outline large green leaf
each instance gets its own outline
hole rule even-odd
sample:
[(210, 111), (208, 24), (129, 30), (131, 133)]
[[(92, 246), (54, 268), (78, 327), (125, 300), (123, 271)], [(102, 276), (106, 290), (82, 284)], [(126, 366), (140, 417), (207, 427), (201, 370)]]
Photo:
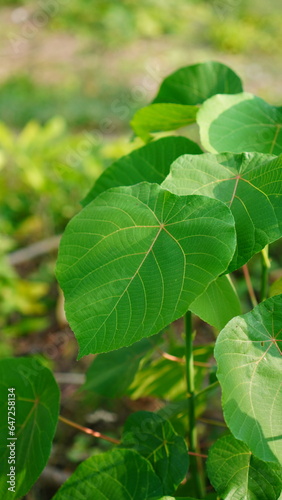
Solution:
[(251, 151), (274, 154), (278, 155), (282, 153), (282, 109), (274, 106), (270, 105), (260, 98), (248, 93), (242, 93), (237, 95), (218, 95), (210, 98), (203, 104), (197, 116), (197, 121), (200, 127), (201, 142), (207, 150), (214, 153), (228, 151), (236, 152)]
[(245, 315), (237, 317), (230, 321), (222, 331), (217, 340), (215, 350), (215, 356), (218, 363), (218, 378), (222, 388), (222, 402), (226, 421), (235, 437), (245, 442), (255, 456), (265, 461), (276, 461), (282, 463), (282, 393), (281, 389), (282, 367), (281, 347), (282, 335), (282, 294), (265, 301)]
[(96, 393), (108, 397), (118, 397), (122, 396), (133, 380), (143, 356), (153, 347), (153, 343), (148, 339), (142, 339), (142, 340), (130, 346), (107, 353), (98, 355), (94, 360), (88, 369), (86, 375), (86, 381), (82, 389), (94, 391)]
[(209, 478), (212, 484), (222, 499), (233, 500), (277, 500), (281, 492), (282, 486), (282, 470), (280, 465), (271, 463), (264, 462), (255, 457), (244, 443), (235, 439), (232, 435), (227, 435), (217, 440), (215, 444), (209, 449), (209, 457), (207, 463), (207, 469)]
[[(5, 359), (0, 361), (0, 403), (1, 407), (0, 418), (0, 473), (0, 498), (18, 499), (27, 493), (44, 468), (50, 455), (52, 442), (58, 421), (60, 392), (51, 372), (34, 359), (24, 358), (15, 358), (13, 359)], [(11, 487), (7, 482), (10, 469), (15, 466), (16, 478), (15, 494), (7, 487)], [(8, 401), (15, 401), (15, 415), (9, 414), (10, 420), (10, 431), (8, 427)], [(7, 462), (15, 451), (16, 464)], [(13, 451), (12, 443), (16, 444)], [(14, 389), (13, 393), (8, 389)], [(15, 424), (11, 421), (15, 418)], [(10, 394), (15, 394), (15, 398)]]
[(168, 420), (164, 420), (162, 417), (155, 413), (143, 411), (139, 411), (131, 415), (126, 421), (122, 438), (122, 442), (121, 446), (134, 449), (144, 457), (149, 460), (162, 483), (164, 491), (168, 494), (173, 493), (187, 474), (189, 463), (188, 451), (184, 438), (177, 434)]
[(90, 202), (99, 194), (108, 189), (113, 187), (133, 185), (145, 181), (153, 183), (161, 183), (165, 178), (169, 172), (170, 165), (176, 158), (183, 154), (200, 154), (202, 151), (197, 144), (184, 137), (165, 137), (146, 145), (119, 159), (104, 171), (82, 202), (83, 206)]
[(103, 193), (81, 211), (69, 224), (61, 241), (57, 269), (57, 277), (65, 295), (67, 317), (80, 345), (80, 357), (91, 352), (104, 352), (126, 346), (156, 333), (186, 312), (189, 306), (228, 265), (234, 252), (235, 242), (234, 220), (228, 207), (220, 201), (200, 196), (178, 197), (153, 184), (142, 183), (131, 187), (114, 188)]
[(190, 310), (204, 321), (220, 330), (225, 326), (227, 322), (235, 316), (242, 314), (241, 305), (238, 296), (229, 276), (221, 276), (211, 283), (205, 292), (196, 299), (190, 306)]
[(135, 133), (146, 142), (152, 138), (151, 133), (163, 131), (172, 131), (188, 125), (195, 122), (198, 110), (198, 106), (189, 106), (177, 104), (165, 103), (156, 103), (140, 109), (135, 114), (131, 122), (131, 125)]
[(240, 79), (230, 68), (223, 64), (218, 62), (205, 62), (180, 68), (163, 80), (157, 95), (153, 102), (156, 103), (170, 103), (194, 105), (200, 104), (210, 97), (216, 94), (235, 94), (243, 91), (242, 84)]
[(160, 480), (154, 471), (149, 461), (144, 458), (134, 450), (118, 449), (114, 449), (105, 453), (93, 456), (81, 463), (73, 474), (62, 486), (54, 497), (54, 500), (86, 500), (90, 499), (101, 500), (150, 500), (155, 497), (160, 498), (164, 493)]
[(261, 250), (268, 244), (276, 240), (282, 236), (282, 155), (278, 157), (256, 153), (244, 153), (240, 154), (224, 153), (219, 155), (205, 154), (197, 156), (189, 155), (184, 155), (176, 160), (171, 167), (171, 172), (161, 186), (178, 195), (199, 194), (216, 198), (226, 203), (230, 208), (234, 217), (237, 236), (237, 248), (228, 270), (231, 271), (240, 267), (250, 259), (253, 255)]

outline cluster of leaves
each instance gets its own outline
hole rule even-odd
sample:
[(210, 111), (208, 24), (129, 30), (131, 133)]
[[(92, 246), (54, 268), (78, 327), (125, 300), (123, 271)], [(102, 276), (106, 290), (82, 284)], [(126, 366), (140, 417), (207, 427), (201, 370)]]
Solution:
[[(267, 298), (245, 315), (241, 315), (239, 299), (228, 275), (247, 263), (249, 259), (282, 236), (282, 109), (271, 105), (261, 99), (243, 91), (240, 79), (231, 69), (219, 63), (207, 63), (182, 68), (164, 80), (153, 103), (137, 112), (132, 121), (133, 130), (148, 144), (117, 161), (102, 174), (83, 201), (83, 209), (70, 222), (62, 238), (57, 265), (57, 276), (65, 296), (67, 317), (79, 343), (79, 357), (92, 353), (98, 354), (88, 372), (85, 388), (114, 397), (125, 393), (137, 396), (149, 394), (165, 399), (166, 404), (158, 414), (142, 412), (131, 415), (126, 423), (119, 446), (103, 454), (91, 457), (82, 463), (54, 497), (61, 500), (72, 498), (123, 499), (148, 500), (180, 497), (180, 484), (185, 478), (189, 468), (188, 452), (184, 438), (176, 433), (171, 424), (173, 418), (186, 412), (191, 416), (192, 403), (199, 415), (208, 394), (212, 393), (216, 384), (211, 379), (208, 386), (202, 369), (195, 373), (195, 390), (185, 401), (184, 374), (181, 365), (153, 357), (160, 333), (174, 321), (190, 311), (220, 331), (213, 351), (218, 365), (217, 375), (222, 391), (222, 408), (229, 431), (215, 442), (209, 451), (206, 474), (221, 499), (279, 500), (282, 488), (281, 388), (282, 294)], [(19, 359), (0, 362), (3, 390), (1, 394), (1, 468), (7, 463), (6, 424), (7, 387), (16, 387), (18, 420), (16, 429), (18, 453), (18, 480), (14, 499), (23, 496), (37, 478), (48, 458), (58, 416), (58, 389), (49, 371), (32, 360)], [(200, 131), (201, 147), (188, 138), (190, 125), (197, 123)], [(204, 346), (205, 352), (194, 349), (195, 360), (200, 355), (206, 362), (214, 346)], [(201, 497), (193, 487), (195, 470), (191, 468), (192, 476), (186, 496)], [(185, 347), (176, 345), (170, 354), (184, 359)], [(183, 136), (158, 136), (177, 129), (182, 129)], [(29, 464), (37, 460), (36, 467), (26, 469), (28, 439)], [(7, 488), (5, 473), (0, 483), (1, 493)], [(164, 376), (170, 391), (162, 392)]]

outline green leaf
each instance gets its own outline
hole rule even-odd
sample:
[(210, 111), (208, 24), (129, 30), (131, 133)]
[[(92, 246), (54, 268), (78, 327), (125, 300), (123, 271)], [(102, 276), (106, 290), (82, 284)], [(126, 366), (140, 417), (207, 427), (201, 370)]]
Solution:
[[(58, 421), (60, 392), (51, 372), (36, 360), (31, 358), (15, 358), (0, 360), (0, 402), (1, 406), (0, 419), (1, 438), (0, 443), (0, 494), (1, 498), (17, 499), (26, 494), (37, 479), (45, 466), (50, 455), (52, 442)], [(10, 419), (15, 418), (15, 442), (11, 438), (8, 427), (8, 401), (15, 401), (15, 415), (9, 414)], [(15, 494), (7, 490), (10, 486), (7, 482), (10, 469), (15, 466), (16, 480)], [(13, 454), (12, 443), (16, 444), (15, 449), (16, 464), (8, 463)], [(13, 429), (12, 419), (10, 425)], [(15, 393), (15, 399), (11, 395)]]
[(244, 153), (240, 154), (224, 153), (219, 155), (205, 154), (197, 156), (189, 155), (184, 155), (178, 158), (172, 165), (170, 174), (161, 186), (178, 195), (200, 194), (221, 200), (229, 206), (234, 217), (237, 236), (237, 248), (228, 270), (229, 272), (242, 266), (256, 253), (263, 249), (266, 245), (280, 238), (282, 234), (282, 194), (281, 190), (282, 174), (282, 156), (278, 157), (256, 153)]
[(214, 153), (228, 151), (236, 152), (251, 151), (274, 154), (278, 155), (282, 153), (282, 109), (274, 106), (270, 105), (260, 98), (248, 93), (242, 93), (237, 95), (218, 95), (211, 98), (204, 103), (197, 116), (197, 121), (200, 128), (201, 143), (207, 150)]
[(54, 500), (84, 500), (92, 498), (96, 500), (128, 500), (129, 498), (133, 500), (149, 500), (154, 497), (159, 498), (163, 495), (163, 489), (160, 481), (149, 462), (134, 450), (118, 449), (114, 449), (105, 453), (93, 456), (80, 464), (76, 470), (68, 480), (62, 486), (54, 497)]
[(155, 184), (142, 183), (131, 187), (114, 188), (103, 193), (87, 206), (69, 223), (61, 242), (57, 267), (57, 277), (65, 295), (67, 317), (80, 345), (80, 357), (89, 353), (105, 352), (129, 345), (145, 337), (153, 335), (185, 313), (191, 304), (219, 274), (224, 272), (232, 257), (235, 245), (234, 220), (228, 208), (222, 202), (201, 196), (179, 197), (165, 191)]
[(174, 492), (186, 475), (188, 470), (189, 460), (187, 446), (183, 437), (179, 436), (174, 430), (169, 421), (164, 419), (155, 413), (143, 411), (139, 411), (131, 415), (126, 421), (123, 433), (121, 446), (134, 449), (144, 457), (150, 461), (157, 475), (162, 481), (164, 491), (169, 494)]
[(281, 410), (282, 404), (281, 379), (282, 375), (281, 343), (282, 339), (282, 294), (260, 304), (247, 314), (235, 318), (229, 322), (219, 335), (215, 348), (215, 355), (218, 365), (217, 375), (222, 388), (222, 403), (227, 424), (236, 438), (245, 442), (255, 456), (264, 461), (271, 461), (282, 462), (282, 414)]
[(237, 499), (252, 500), (277, 500), (280, 494), (282, 486), (282, 468), (277, 464), (264, 462), (255, 457), (244, 443), (235, 439), (232, 435), (227, 435), (217, 440), (215, 444), (210, 449), (207, 464), (207, 469), (209, 478), (212, 484), (220, 496), (224, 499), (233, 500)]
[(164, 79), (157, 95), (153, 102), (156, 103), (170, 103), (194, 105), (200, 104), (210, 97), (216, 94), (235, 94), (243, 91), (241, 80), (230, 68), (223, 64), (218, 62), (207, 62), (188, 66), (181, 68)]
[(197, 144), (184, 137), (166, 137), (150, 143), (121, 158), (106, 169), (96, 182), (86, 197), (82, 201), (82, 205), (84, 206), (94, 199), (99, 194), (108, 189), (113, 187), (133, 185), (145, 181), (153, 183), (161, 183), (168, 174), (171, 163), (179, 156), (186, 153), (193, 154), (200, 154), (202, 151)]
[(190, 306), (190, 310), (204, 321), (220, 330), (225, 326), (230, 319), (242, 313), (240, 301), (231, 279), (227, 276), (221, 276), (211, 283), (205, 292), (196, 299)]
[(147, 143), (152, 138), (151, 133), (176, 130), (195, 122), (198, 110), (198, 106), (189, 106), (177, 104), (165, 103), (159, 103), (155, 104), (152, 104), (137, 111), (134, 116), (131, 122), (131, 125), (135, 133)]
[(86, 382), (81, 389), (89, 390), (106, 397), (118, 397), (122, 396), (133, 380), (143, 356), (153, 347), (153, 342), (147, 339), (144, 339), (131, 346), (107, 353), (98, 355), (94, 360), (88, 369), (86, 375)]
[(270, 287), (269, 293), (270, 297), (275, 296), (281, 294), (282, 294), (282, 277), (274, 281)]
[(144, 366), (140, 371), (138, 371), (132, 383), (127, 391), (131, 399), (137, 399), (150, 396), (168, 400), (178, 400), (183, 398), (187, 391), (185, 380), (185, 369), (184, 364), (173, 362), (163, 358), (159, 358)]

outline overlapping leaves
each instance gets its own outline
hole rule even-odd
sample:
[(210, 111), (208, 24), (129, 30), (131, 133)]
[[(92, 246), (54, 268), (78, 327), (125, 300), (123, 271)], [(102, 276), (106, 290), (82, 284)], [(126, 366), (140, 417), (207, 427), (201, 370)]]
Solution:
[(159, 498), (163, 496), (164, 491), (160, 480), (154, 471), (150, 463), (134, 450), (120, 449), (114, 449), (108, 452), (90, 457), (79, 465), (75, 472), (63, 485), (54, 497), (54, 500), (83, 500), (92, 498), (96, 500), (124, 500), (129, 498), (133, 500), (150, 500), (155, 497)]
[(265, 245), (281, 237), (282, 233), (282, 156), (278, 157), (256, 153), (244, 153), (240, 154), (224, 153), (219, 155), (205, 154), (198, 156), (184, 155), (176, 160), (172, 165), (171, 172), (161, 186), (178, 195), (199, 194), (214, 197), (226, 203), (230, 208), (234, 216), (237, 236), (237, 248), (228, 271), (236, 269), (244, 264), (256, 253), (263, 249)]
[(169, 421), (165, 420), (157, 414), (151, 412), (142, 411), (134, 413), (130, 416), (125, 424), (121, 446), (134, 449), (144, 457), (150, 461), (156, 473), (163, 483), (164, 492), (168, 493), (173, 493), (185, 477), (188, 470), (189, 460), (187, 447), (183, 437), (177, 435)]
[(230, 151), (234, 152), (253, 151), (278, 155), (282, 153), (282, 108), (272, 106), (260, 98), (248, 93), (243, 93), (236, 95), (217, 95), (207, 100), (203, 105), (197, 115), (197, 121), (199, 125), (202, 145), (209, 151), (214, 153), (219, 152)]
[(161, 183), (165, 178), (169, 172), (170, 165), (177, 157), (183, 154), (199, 154), (203, 152), (197, 144), (184, 137), (165, 137), (144, 146), (121, 158), (108, 167), (95, 183), (93, 187), (82, 202), (83, 206), (91, 201), (102, 192), (113, 187), (133, 185), (145, 181), (155, 183)]
[(241, 79), (228, 67), (218, 62), (208, 62), (185, 67), (173, 73), (164, 80), (155, 99), (152, 104), (137, 111), (131, 123), (132, 127), (137, 135), (141, 137), (144, 141), (150, 141), (152, 132), (175, 130), (179, 128), (195, 122), (198, 110), (198, 105), (202, 103), (207, 99), (212, 96), (220, 93), (235, 94), (242, 91)]

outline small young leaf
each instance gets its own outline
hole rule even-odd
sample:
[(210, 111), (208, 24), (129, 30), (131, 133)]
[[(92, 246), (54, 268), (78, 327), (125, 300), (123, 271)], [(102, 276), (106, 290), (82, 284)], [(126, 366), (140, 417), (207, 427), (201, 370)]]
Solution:
[(81, 203), (84, 206), (93, 200), (97, 196), (104, 191), (113, 187), (133, 185), (145, 181), (155, 183), (161, 183), (168, 174), (171, 163), (178, 157), (183, 154), (200, 154), (203, 152), (196, 143), (184, 137), (165, 137), (150, 143), (132, 152), (128, 155), (121, 158), (108, 167), (98, 179), (88, 194)]
[(81, 389), (93, 391), (98, 394), (108, 397), (121, 397), (132, 382), (137, 371), (142, 358), (153, 346), (153, 342), (147, 339), (144, 339), (130, 346), (107, 353), (98, 355), (94, 360), (88, 369), (86, 375), (86, 382)]
[(209, 478), (212, 484), (222, 499), (235, 500), (239, 499), (250, 500), (277, 500), (280, 494), (282, 487), (282, 470), (281, 466), (277, 464), (264, 462), (255, 457), (244, 443), (235, 439), (232, 435), (227, 435), (217, 440), (215, 444), (209, 449), (209, 457), (207, 463), (207, 469)]
[(222, 388), (222, 403), (227, 424), (236, 438), (245, 442), (255, 456), (262, 460), (282, 463), (282, 436), (281, 432), (282, 424), (282, 395), (281, 388), (282, 366), (281, 348), (282, 334), (282, 294), (264, 301), (247, 314), (235, 318), (229, 322), (221, 332), (216, 342), (215, 355), (218, 365), (217, 375)]
[(134, 450), (118, 449), (114, 449), (105, 453), (93, 456), (81, 463), (71, 477), (66, 481), (53, 498), (56, 500), (84, 500), (88, 499), (103, 500), (150, 500), (155, 497), (160, 498), (164, 494), (160, 479), (155, 473), (149, 461), (144, 458)]
[(131, 125), (135, 133), (147, 143), (152, 138), (151, 133), (163, 131), (170, 131), (175, 130), (193, 123), (195, 123), (198, 110), (198, 106), (191, 106), (167, 103), (159, 103), (155, 104), (152, 104), (137, 111), (134, 116), (131, 122)]
[(174, 492), (187, 473), (189, 464), (189, 460), (187, 446), (183, 437), (179, 436), (174, 430), (169, 421), (164, 419), (155, 413), (143, 411), (139, 411), (131, 415), (126, 421), (123, 433), (121, 446), (124, 447), (134, 449), (144, 457), (150, 461), (157, 475), (162, 482), (164, 491), (169, 494)]
[(228, 269), (229, 272), (242, 266), (256, 253), (263, 249), (267, 244), (276, 240), (282, 236), (282, 194), (281, 190), (282, 176), (282, 156), (278, 157), (256, 153), (244, 153), (240, 154), (224, 153), (219, 155), (203, 154), (198, 156), (184, 155), (178, 158), (171, 167), (171, 172), (161, 186), (175, 194), (182, 195), (200, 194), (218, 199), (226, 203), (230, 208), (234, 217), (237, 236), (237, 248), (232, 261)]
[(157, 95), (153, 102), (156, 103), (171, 103), (191, 105), (196, 105), (201, 103), (215, 94), (234, 94), (242, 92), (242, 83), (239, 77), (230, 68), (223, 64), (218, 62), (208, 62), (188, 66), (181, 68), (164, 79)]
[(197, 115), (197, 121), (199, 125), (202, 145), (209, 151), (213, 153), (219, 152), (230, 151), (234, 152), (253, 151), (278, 155), (282, 153), (282, 109), (268, 104), (264, 100), (249, 93), (244, 93), (236, 95), (217, 95), (207, 100), (202, 106)]
[(69, 224), (61, 241), (57, 269), (57, 277), (65, 295), (67, 317), (78, 339), (80, 346), (80, 357), (87, 354), (109, 351), (129, 345), (145, 337), (153, 335), (185, 313), (195, 298), (205, 290), (210, 283), (225, 271), (234, 253), (235, 243), (234, 220), (228, 207), (220, 201), (201, 196), (179, 197), (165, 191), (155, 184), (142, 183), (131, 187), (114, 188), (103, 193), (81, 211)]
[(211, 283), (205, 292), (196, 299), (190, 306), (190, 310), (204, 321), (220, 330), (225, 326), (230, 319), (241, 314), (242, 313), (240, 301), (236, 291), (229, 277), (230, 276), (221, 276)]
[[(59, 412), (59, 403), (60, 395), (58, 386), (51, 372), (36, 360), (31, 358), (15, 358), (0, 360), (0, 403), (1, 407), (0, 416), (1, 441), (0, 446), (0, 494), (1, 498), (17, 499), (26, 494), (37, 479), (47, 463), (51, 451), (51, 447), (57, 424)], [(15, 467), (15, 493), (7, 490), (10, 486), (6, 481), (13, 478), (6, 475), (10, 473), (10, 467)], [(15, 457), (15, 464), (10, 460)], [(15, 444), (14, 449), (11, 443)], [(10, 423), (8, 427), (8, 418)]]

